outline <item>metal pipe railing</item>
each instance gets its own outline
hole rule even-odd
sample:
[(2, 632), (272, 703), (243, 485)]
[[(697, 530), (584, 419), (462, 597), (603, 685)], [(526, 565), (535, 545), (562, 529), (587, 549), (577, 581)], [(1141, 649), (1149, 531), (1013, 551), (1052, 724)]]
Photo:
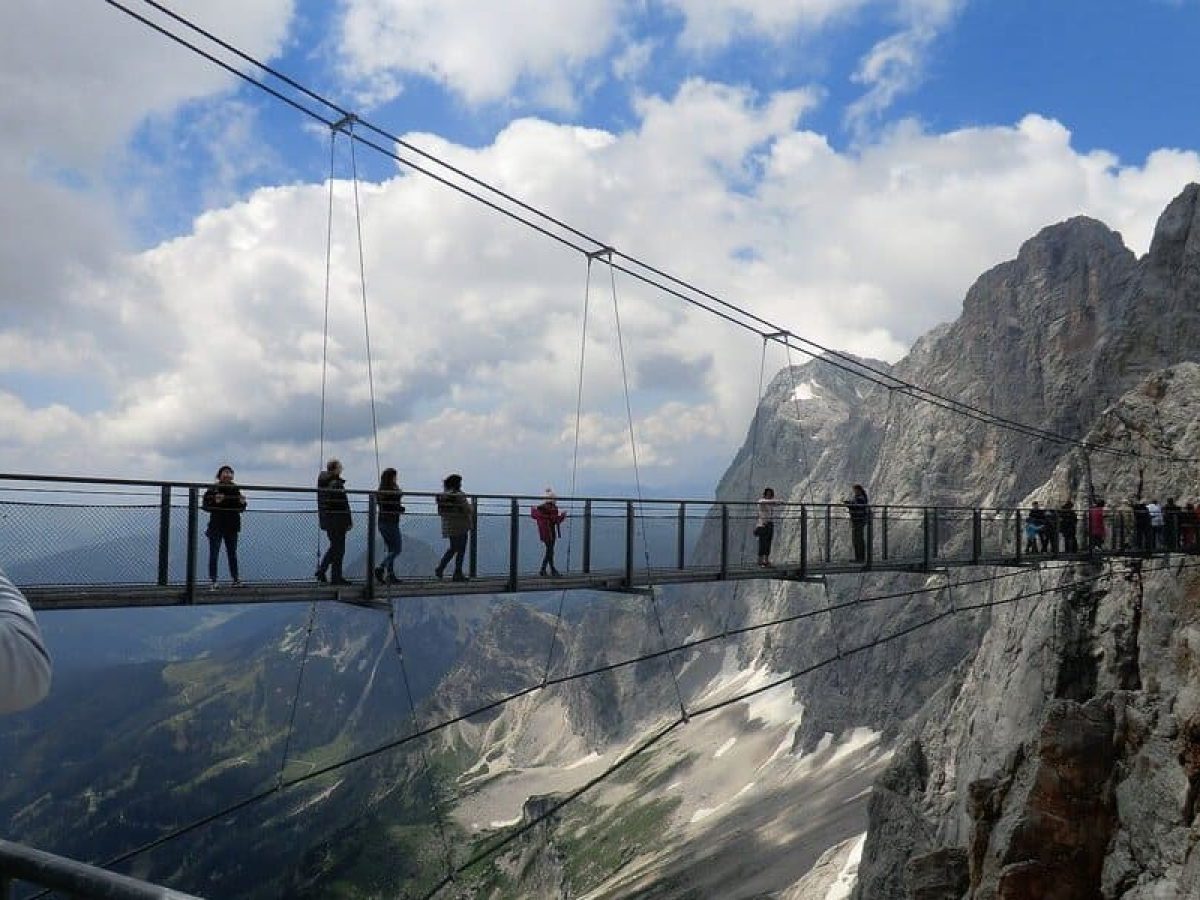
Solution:
[(0, 839), (0, 900), (10, 900), (12, 886), (18, 882), (50, 890), (63, 892), (71, 897), (83, 900), (201, 900), (196, 896), (187, 894), (23, 845)]

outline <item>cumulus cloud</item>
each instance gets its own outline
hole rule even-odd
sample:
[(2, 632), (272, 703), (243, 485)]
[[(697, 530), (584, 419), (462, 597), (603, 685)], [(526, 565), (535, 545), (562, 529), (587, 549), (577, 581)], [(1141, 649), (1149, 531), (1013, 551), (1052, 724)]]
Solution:
[[(1160, 150), (1138, 166), (1120, 167), (1108, 153), (1078, 153), (1061, 123), (1032, 115), (1015, 124), (935, 134), (907, 122), (855, 152), (842, 152), (800, 123), (813, 97), (802, 91), (763, 97), (728, 86), (692, 80), (671, 97), (642, 97), (635, 126), (616, 133), (519, 119), (484, 147), (468, 148), (420, 134), (409, 139), (640, 256), (813, 339), (861, 354), (894, 359), (924, 330), (956, 315), (967, 286), (1045, 224), (1084, 212), (1106, 220), (1143, 253), (1157, 214), (1186, 181), (1200, 177), (1197, 154)], [(245, 481), (307, 482), (319, 458), (327, 184), (266, 187), (199, 217), (189, 233), (142, 252), (125, 253), (104, 273), (76, 283), (59, 299), (66, 314), (49, 321), (19, 301), (11, 305), (0, 346), (23, 348), (6, 360), (10, 373), (30, 378), (56, 359), (64, 382), (51, 400), (17, 392), (2, 397), (11, 424), (0, 454), (10, 469), (31, 458), (51, 460), (60, 471), (206, 476), (218, 460), (233, 460)], [(546, 483), (566, 484), (573, 446), (586, 261), (417, 175), (397, 174), (360, 187), (381, 455), (414, 487), (431, 486), (449, 469), (464, 471), (479, 490), (536, 490)], [(618, 275), (615, 284), (641, 462), (649, 483), (711, 484), (744, 435), (757, 387), (761, 341)], [(374, 460), (351, 184), (335, 182), (325, 450), (343, 456), (358, 488), (373, 481)], [(584, 484), (628, 480), (630, 459), (611, 276), (600, 261), (592, 264), (581, 429)], [(102, 388), (108, 400), (95, 410), (77, 400), (69, 380)], [(772, 348), (766, 363), (772, 370), (784, 364), (783, 352)]]
[(534, 93), (547, 104), (567, 108), (574, 102), (571, 86), (585, 65), (601, 56), (616, 36), (623, 0), (517, 0), (503, 4), (481, 4), (463, 0), (343, 0), (340, 49), (344, 56), (344, 76), (363, 85), (363, 100), (371, 104), (389, 99), (401, 92), (403, 75), (414, 74), (434, 80), (472, 104), (506, 99), (524, 79), (534, 84)]
[(856, 13), (873, 4), (876, 0), (717, 0), (668, 0), (667, 5), (676, 9), (684, 17), (684, 26), (680, 38), (681, 45), (694, 51), (721, 48), (736, 40), (747, 38), (778, 40), (799, 31), (815, 31), (852, 18)]
[(862, 58), (852, 79), (867, 88), (863, 96), (848, 106), (845, 116), (847, 123), (860, 140), (877, 124), (881, 116), (898, 97), (913, 90), (923, 78), (926, 59), (935, 41), (956, 18), (967, 0), (898, 0), (896, 16), (901, 24), (899, 30), (878, 41)]

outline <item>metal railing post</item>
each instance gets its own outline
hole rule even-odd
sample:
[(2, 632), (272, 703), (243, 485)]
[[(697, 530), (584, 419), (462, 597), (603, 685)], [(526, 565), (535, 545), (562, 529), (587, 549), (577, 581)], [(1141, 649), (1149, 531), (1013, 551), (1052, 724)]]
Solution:
[(889, 548), (888, 515), (889, 507), (886, 505), (882, 507), (881, 516), (881, 558), (886, 562), (889, 558)]
[[(169, 577), (169, 550), (171, 506), (171, 486), (165, 483), (161, 488), (158, 555), (158, 562), (157, 585), (162, 586), (167, 586)], [(4, 897), (0, 893), (0, 898)]]
[(727, 503), (722, 502), (720, 506), (720, 556), (719, 577), (724, 580), (728, 574), (729, 528), (729, 512)]
[(940, 509), (934, 506), (931, 511), (932, 536), (931, 543), (932, 556), (935, 560), (940, 557)]
[(470, 528), (468, 536), (468, 575), (472, 578), (477, 577), (478, 561), (478, 497), (473, 495), (469, 498), (470, 508)]
[(1020, 509), (1017, 509), (1015, 515), (1015, 522), (1016, 552), (1015, 557), (1018, 562), (1022, 559), (1023, 545), (1022, 541), (1023, 537), (1022, 516)]
[(185, 587), (184, 603), (193, 604), (195, 597), (198, 544), (198, 523), (199, 503), (198, 488), (192, 486), (188, 491), (187, 536)]
[(679, 505), (678, 516), (677, 547), (677, 568), (683, 570), (686, 566), (685, 542), (686, 538), (686, 502), (681, 501)]
[(625, 544), (625, 564), (624, 585), (628, 587), (633, 587), (633, 562), (635, 529), (634, 506), (633, 501), (626, 501)]
[(375, 596), (375, 580), (376, 558), (375, 536), (378, 512), (376, 495), (372, 492), (368, 497), (367, 522), (367, 569), (365, 579), (364, 595), (367, 600), (373, 600)]
[(805, 576), (807, 572), (808, 546), (808, 530), (807, 507), (801, 503), (800, 512), (800, 573), (801, 577)]
[(509, 565), (509, 575), (507, 589), (512, 592), (517, 591), (519, 575), (518, 569), (519, 563), (519, 506), (517, 498), (512, 498), (510, 505)]
[(980, 509), (972, 509), (972, 562), (978, 564), (982, 556), (982, 514)]
[(582, 573), (589, 574), (591, 570), (592, 518), (592, 499), (586, 499), (584, 505), (584, 511), (583, 534), (582, 539), (583, 543), (582, 554)]
[(866, 540), (865, 569), (871, 569), (873, 561), (873, 548), (874, 526), (873, 519), (874, 510), (868, 506), (867, 511), (866, 532)]
[(832, 562), (832, 534), (831, 530), (832, 516), (832, 504), (826, 504), (825, 511), (825, 542), (824, 561), (827, 565)]
[(923, 536), (923, 567), (927, 570), (930, 568), (932, 559), (930, 542), (931, 538), (931, 519), (929, 507), (922, 507)]

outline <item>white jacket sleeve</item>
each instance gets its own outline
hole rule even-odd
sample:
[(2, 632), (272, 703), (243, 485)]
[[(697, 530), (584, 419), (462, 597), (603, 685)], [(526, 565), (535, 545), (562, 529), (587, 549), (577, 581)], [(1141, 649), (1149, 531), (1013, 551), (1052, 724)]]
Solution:
[(43, 699), (49, 690), (51, 675), (51, 663), (31, 608), (23, 595), (0, 570), (0, 714), (15, 712), (33, 705)]

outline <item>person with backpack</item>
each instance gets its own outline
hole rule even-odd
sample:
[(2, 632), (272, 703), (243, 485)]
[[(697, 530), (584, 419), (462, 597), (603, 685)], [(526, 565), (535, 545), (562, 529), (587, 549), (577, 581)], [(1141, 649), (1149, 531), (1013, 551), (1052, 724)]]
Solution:
[(396, 468), (388, 467), (382, 471), (376, 496), (377, 526), (387, 552), (373, 571), (379, 583), (396, 583), (397, 579), (394, 569), (395, 560), (402, 550), (402, 538), (399, 524), (400, 516), (406, 511), (401, 501), (403, 494), (397, 479), (398, 474)]
[(552, 489), (546, 488), (542, 502), (531, 509), (531, 515), (537, 524), (539, 537), (545, 548), (539, 574), (544, 578), (547, 574), (547, 567), (552, 577), (558, 577), (562, 574), (556, 569), (554, 556), (556, 542), (561, 533), (560, 526), (566, 517), (566, 513), (562, 512), (557, 505), (556, 496)]
[(443, 492), (436, 495), (436, 504), (441, 523), (443, 537), (448, 539), (448, 548), (435, 569), (436, 578), (442, 579), (448, 563), (453, 559), (455, 566), (452, 581), (464, 581), (468, 580), (463, 571), (463, 562), (472, 525), (473, 514), (470, 501), (461, 489), (462, 477), (458, 474), (450, 474), (443, 481)]
[(327, 534), (328, 546), (314, 575), (319, 582), (328, 582), (337, 585), (348, 585), (352, 583), (343, 577), (343, 566), (345, 554), (347, 533), (353, 526), (351, 511), (342, 476), (343, 467), (339, 459), (329, 459), (324, 471), (319, 474), (317, 484), (318, 519), (320, 528)]
[(774, 529), (774, 521), (775, 493), (772, 487), (766, 487), (757, 503), (757, 515), (756, 526), (753, 533), (758, 539), (758, 566), (763, 567), (772, 567), (770, 557), (772, 548)]
[(208, 571), (211, 589), (216, 589), (218, 580), (218, 564), (220, 547), (224, 544), (230, 577), (234, 586), (240, 586), (237, 546), (241, 525), (241, 514), (246, 509), (247, 503), (239, 488), (234, 482), (234, 469), (228, 465), (222, 465), (217, 471), (215, 483), (206, 490), (202, 498), (201, 508), (210, 515), (205, 534), (209, 541)]
[(1150, 525), (1150, 536), (1148, 546), (1144, 548), (1153, 552), (1164, 548), (1164, 528), (1165, 522), (1163, 510), (1156, 499), (1151, 499), (1146, 508)]
[(866, 562), (866, 551), (865, 530), (870, 516), (869, 499), (864, 487), (860, 484), (853, 484), (851, 497), (842, 502), (848, 507), (852, 534), (855, 562)]

